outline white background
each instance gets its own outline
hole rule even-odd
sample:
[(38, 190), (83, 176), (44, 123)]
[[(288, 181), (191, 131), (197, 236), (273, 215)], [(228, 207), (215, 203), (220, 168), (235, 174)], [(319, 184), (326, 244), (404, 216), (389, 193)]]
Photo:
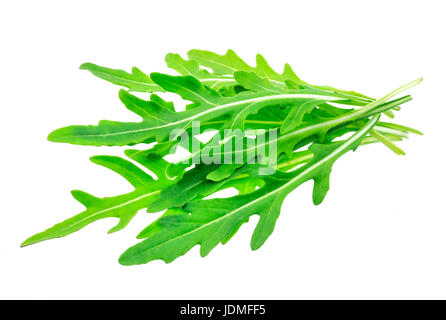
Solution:
[[(158, 299), (181, 298), (323, 298), (446, 298), (446, 230), (444, 148), (446, 108), (443, 98), (445, 83), (445, 1), (229, 1), (4, 1), (0, 6), (1, 47), (0, 51), (1, 123), (0, 298), (137, 298)], [(85, 61), (128, 70), (134, 65), (146, 72), (165, 71), (163, 59), (167, 52), (185, 53), (193, 47), (223, 53), (230, 47), (252, 64), (256, 53), (261, 52), (278, 71), (288, 61), (300, 77), (309, 82), (357, 90), (378, 97), (407, 82), (423, 76), (425, 81), (411, 91), (414, 99), (397, 114), (397, 122), (413, 126), (425, 132), (423, 137), (415, 136), (401, 144), (407, 155), (397, 156), (381, 145), (369, 146), (348, 154), (335, 164), (331, 181), (331, 189), (322, 205), (315, 207), (311, 201), (311, 182), (301, 186), (286, 199), (274, 233), (260, 250), (253, 252), (249, 249), (249, 240), (257, 218), (252, 218), (226, 246), (219, 246), (206, 258), (200, 258), (197, 246), (186, 255), (167, 265), (161, 261), (134, 267), (122, 267), (116, 260), (125, 249), (136, 242), (135, 235), (154, 218), (141, 211), (124, 231), (109, 235), (105, 233), (117, 221), (113, 219), (99, 221), (70, 236), (20, 249), (19, 245), (27, 237), (81, 211), (82, 207), (69, 194), (70, 189), (82, 189), (98, 196), (108, 196), (131, 190), (118, 175), (89, 162), (89, 156), (97, 154), (120, 154), (121, 149), (74, 146), (47, 142), (46, 137), (52, 129), (71, 124), (93, 124), (102, 119), (129, 120), (137, 119), (122, 106), (117, 96), (119, 88), (76, 68)]]

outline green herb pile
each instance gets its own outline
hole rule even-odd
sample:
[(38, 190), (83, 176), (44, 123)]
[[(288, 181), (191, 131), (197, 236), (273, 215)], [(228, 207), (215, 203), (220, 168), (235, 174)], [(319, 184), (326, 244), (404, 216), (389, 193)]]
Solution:
[[(397, 154), (405, 154), (394, 142), (408, 137), (409, 133), (422, 134), (416, 130), (396, 123), (380, 121), (385, 117), (392, 119), (401, 106), (412, 99), (409, 95), (399, 96), (402, 92), (419, 83), (421, 79), (408, 83), (377, 100), (353, 91), (342, 90), (329, 86), (313, 85), (301, 80), (287, 63), (281, 73), (275, 72), (261, 55), (257, 55), (255, 67), (248, 65), (230, 49), (224, 56), (201, 50), (190, 50), (187, 61), (177, 54), (168, 54), (165, 59), (168, 66), (179, 74), (174, 76), (160, 73), (146, 74), (134, 67), (131, 73), (87, 63), (80, 66), (99, 77), (125, 88), (119, 91), (119, 97), (126, 108), (142, 117), (140, 122), (101, 121), (96, 125), (74, 125), (55, 130), (47, 137), (51, 141), (83, 145), (106, 146), (129, 146), (124, 151), (125, 157), (109, 156), (92, 156), (91, 161), (118, 173), (134, 187), (133, 191), (121, 195), (99, 198), (79, 190), (72, 191), (73, 197), (85, 206), (85, 211), (27, 239), (22, 246), (70, 234), (97, 220), (112, 217), (120, 220), (109, 232), (116, 232), (126, 227), (139, 210), (144, 209), (151, 213), (165, 211), (160, 217), (140, 232), (137, 237), (142, 241), (127, 249), (118, 260), (123, 265), (142, 264), (159, 259), (169, 263), (199, 244), (200, 254), (205, 256), (220, 243), (225, 244), (252, 215), (259, 215), (259, 220), (251, 238), (251, 248), (255, 250), (261, 247), (273, 230), (284, 198), (294, 189), (309, 180), (314, 180), (313, 202), (320, 205), (329, 188), (329, 177), (334, 162), (345, 153), (370, 143), (381, 143)], [(186, 110), (177, 112), (172, 102), (167, 101), (164, 92), (176, 94), (187, 102)], [(166, 160), (166, 156), (175, 152), (179, 147), (189, 151), (187, 160), (175, 162)], [(192, 128), (199, 120), (200, 126), (199, 134), (205, 131), (213, 132), (213, 138), (202, 143)], [(222, 198), (212, 197), (216, 192), (235, 187), (238, 195)], [(242, 137), (239, 148), (231, 147), (238, 135), (224, 134), (228, 130), (250, 133)], [(151, 93), (145, 101), (129, 92)], [(199, 161), (205, 155), (215, 160), (210, 163)]]

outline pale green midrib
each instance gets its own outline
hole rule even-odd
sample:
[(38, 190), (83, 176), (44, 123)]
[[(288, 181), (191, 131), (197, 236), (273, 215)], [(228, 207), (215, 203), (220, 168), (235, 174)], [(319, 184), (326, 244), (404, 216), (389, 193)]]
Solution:
[[(223, 82), (237, 82), (234, 78), (224, 77), (218, 77), (214, 78), (199, 79), (200, 81), (205, 82), (210, 82), (214, 81)], [(276, 80), (270, 79), (266, 79), (270, 82), (271, 82), (285, 86), (286, 84), (284, 82)], [(352, 97), (361, 98), (353, 95), (351, 95)], [(327, 91), (326, 89), (325, 91)], [(363, 99), (365, 99), (364, 97)]]
[[(76, 227), (81, 224), (85, 221), (95, 217), (103, 213), (117, 209), (128, 205), (136, 202), (142, 199), (156, 194), (161, 192), (161, 190), (157, 190), (157, 191), (141, 195), (136, 198), (130, 200), (115, 206), (108, 208), (106, 208), (94, 213), (94, 214), (79, 220), (78, 220), (74, 223), (67, 226), (65, 226), (61, 229), (57, 230), (57, 233), (65, 232), (68, 231), (74, 227)], [(46, 230), (41, 233), (43, 237)], [(87, 210), (83, 212), (85, 212), (89, 209), (87, 207)]]
[(343, 144), (338, 148), (327, 156), (311, 166), (306, 169), (288, 182), (276, 189), (260, 197), (255, 199), (232, 211), (195, 229), (176, 237), (172, 238), (167, 241), (161, 243), (144, 250), (142, 251), (147, 251), (152, 250), (156, 248), (165, 246), (172, 242), (186, 237), (192, 234), (200, 231), (200, 230), (227, 218), (235, 214), (241, 210), (275, 194), (280, 191), (288, 187), (294, 188), (293, 183), (299, 184), (300, 180), (304, 178), (306, 174), (318, 168), (326, 163), (332, 159), (336, 156), (340, 154), (342, 155), (342, 152), (353, 144), (358, 140), (372, 128), (379, 118), (379, 115), (376, 115), (364, 128), (358, 131), (350, 138)]
[[(280, 142), (285, 141), (299, 135), (303, 135), (303, 138), (309, 136), (325, 129), (329, 130), (329, 129), (341, 124), (346, 123), (352, 121), (360, 115), (359, 111), (364, 109), (360, 109), (355, 111), (354, 112), (335, 119), (308, 126), (291, 132), (280, 136), (272, 141), (267, 141), (255, 146), (238, 151), (232, 151), (229, 153), (240, 152), (248, 152), (253, 150), (258, 149), (275, 142), (277, 143)], [(220, 156), (228, 153), (223, 152), (215, 153), (215, 155)], [(192, 154), (193, 155), (197, 155), (197, 152)], [(367, 112), (371, 110), (370, 108)], [(307, 134), (306, 136), (303, 134)]]
[[(185, 75), (195, 76), (185, 65), (176, 62), (175, 64), (176, 68), (179, 68), (183, 70), (183, 73), (179, 72), (180, 74)], [(168, 63), (168, 67), (175, 69), (173, 66)], [(177, 69), (176, 71), (178, 71)]]
[[(123, 77), (116, 76), (102, 71), (94, 71), (90, 69), (86, 68), (83, 70), (87, 70), (95, 74), (100, 77), (111, 79), (116, 80), (114, 81), (126, 82), (140, 85), (144, 86), (158, 88), (162, 89), (161, 88), (160, 86), (154, 83), (139, 81), (127, 79)], [(236, 82), (235, 79), (226, 77), (217, 77), (215, 78), (207, 78), (203, 79), (197, 78), (201, 81), (206, 82), (218, 81), (227, 82)], [(194, 74), (187, 70), (188, 75), (194, 76)], [(185, 68), (182, 69), (186, 70)]]
[[(149, 87), (156, 88), (162, 88), (160, 86), (154, 83), (138, 81), (128, 79), (110, 74), (105, 72), (99, 71), (94, 71), (90, 69), (86, 68), (85, 69), (101, 77), (111, 79), (118, 81), (136, 84)], [(234, 78), (230, 78), (230, 76), (226, 77), (222, 75), (223, 76), (217, 76), (214, 78), (206, 78), (202, 79), (198, 78), (201, 82), (212, 82), (216, 81), (219, 82), (238, 82)], [(371, 101), (368, 98), (356, 95), (349, 94), (344, 90), (333, 88), (333, 89), (338, 91), (345, 95), (347, 95), (355, 99), (358, 99), (366, 101)], [(285, 82), (280, 81), (271, 79), (268, 79), (268, 81), (278, 84), (282, 85), (286, 85)], [(328, 91), (322, 86), (311, 86), (317, 88), (321, 90)], [(195, 75), (185, 68), (182, 70), (186, 70), (188, 74), (195, 77)], [(236, 68), (232, 70), (237, 71)], [(215, 83), (211, 86), (214, 87)]]
[[(239, 71), (239, 70), (228, 65), (208, 58), (204, 58), (202, 57), (198, 59), (200, 61), (199, 64), (201, 64), (210, 68), (214, 70), (214, 68), (213, 67), (209, 67), (209, 61), (211, 64), (215, 64), (220, 66), (231, 70), (234, 72)], [(198, 60), (188, 57), (192, 60)], [(202, 62), (205, 61), (207, 62), (207, 66), (205, 63)]]
[[(201, 62), (206, 61), (209, 65), (209, 63), (218, 65), (225, 68), (232, 70), (234, 72), (241, 71), (243, 71), (236, 68), (230, 66), (226, 64), (210, 59), (200, 59)], [(347, 90), (342, 90), (332, 87), (333, 91), (338, 91), (355, 99), (360, 99), (369, 102), (370, 100), (369, 98), (361, 96), (355, 95), (350, 94), (345, 91)], [(284, 81), (280, 81), (271, 79), (266, 79), (269, 81), (278, 84), (286, 86), (286, 84)], [(311, 85), (304, 82), (306, 84), (315, 88), (317, 88), (321, 90), (328, 91), (323, 87), (325, 86), (321, 86)], [(247, 66), (251, 69), (250, 70), (249, 72), (253, 72), (257, 74), (258, 70), (257, 71), (257, 67), (253, 68), (255, 67)], [(229, 81), (233, 80), (232, 81), (236, 82), (236, 80), (234, 79), (223, 78), (221, 79), (226, 79)], [(206, 81), (210, 79), (208, 79), (199, 79), (202, 81)], [(230, 76), (232, 75), (228, 75), (226, 76)], [(195, 59), (190, 59), (193, 60)]]
[[(313, 155), (309, 150), (308, 153), (299, 157), (293, 159), (279, 164), (277, 166), (273, 166), (274, 169), (280, 169), (282, 168), (290, 165), (302, 163), (313, 158)], [(234, 177), (230, 178), (232, 180), (236, 180), (246, 178), (250, 176), (247, 174), (241, 174)]]
[(365, 114), (373, 109), (374, 107), (379, 105), (385, 102), (391, 98), (401, 93), (418, 84), (422, 81), (422, 78), (419, 78), (402, 86), (390, 92), (386, 95), (379, 99), (373, 101), (368, 104), (361, 109), (358, 110), (358, 114), (361, 115), (361, 114)]
[[(352, 115), (353, 114), (348, 114), (336, 119), (338, 120), (335, 124), (327, 122), (323, 122), (315, 125), (299, 129), (283, 135), (279, 137), (272, 141), (268, 141), (254, 146), (249, 148), (245, 148), (239, 151), (222, 152), (218, 152), (214, 154), (217, 156), (223, 156), (229, 153), (245, 152), (249, 152), (259, 148), (261, 148), (272, 143), (277, 142), (285, 141), (288, 139), (298, 135), (304, 134), (305, 132), (309, 132), (313, 134), (322, 129), (325, 125), (329, 129), (339, 124), (348, 122), (355, 118), (356, 118), (356, 114)], [(178, 162), (186, 161), (194, 158), (197, 154), (201, 153), (201, 149), (193, 153), (187, 158)], [(395, 132), (389, 132), (403, 137), (407, 137), (406, 135), (402, 135), (401, 132), (399, 134), (395, 129)], [(387, 130), (381, 130), (385, 132)]]
[(177, 86), (175, 87), (179, 87), (179, 88), (188, 92), (192, 95), (196, 97), (200, 100), (203, 101), (208, 104), (213, 106), (217, 106), (216, 105), (215, 103), (210, 101), (206, 99), (201, 95), (194, 91), (186, 87), (182, 86), (175, 85)]
[[(307, 132), (314, 134), (325, 127), (327, 130), (334, 127), (347, 122), (357, 119), (371, 111), (376, 107), (385, 102), (396, 95), (420, 83), (422, 79), (420, 78), (395, 89), (383, 97), (370, 103), (362, 108), (356, 110), (352, 112), (334, 119), (316, 124), (312, 126), (305, 127), (300, 129), (281, 136), (272, 141), (279, 142)], [(246, 150), (248, 152), (271, 143), (271, 141), (269, 141), (257, 146), (252, 147)], [(219, 152), (221, 153), (216, 153), (216, 155), (225, 155), (225, 152)], [(245, 149), (238, 151), (233, 151), (230, 153), (244, 151), (245, 153)], [(191, 154), (196, 155), (197, 153)]]
[[(223, 63), (210, 59), (204, 59), (205, 61), (213, 63), (214, 64), (216, 64), (225, 68), (227, 68), (233, 71), (234, 73), (238, 71), (243, 71), (236, 68), (234, 68)], [(269, 81), (274, 82), (278, 84), (285, 85), (285, 83), (284, 82), (271, 79), (266, 79)], [(257, 71), (256, 68), (255, 68), (248, 66), (251, 70), (247, 72), (255, 72), (257, 75)], [(203, 62), (203, 58), (199, 60), (201, 60), (202, 63)], [(213, 69), (212, 67), (209, 68)], [(204, 64), (203, 64), (203, 65), (207, 66)], [(190, 59), (193, 60), (195, 59)], [(230, 76), (232, 75), (227, 75)], [(234, 80), (235, 82), (235, 79)]]
[(85, 70), (87, 70), (95, 74), (100, 77), (109, 78), (123, 82), (127, 82), (150, 87), (155, 87), (160, 88), (157, 84), (148, 82), (144, 82), (132, 80), (117, 76), (112, 75), (108, 73), (100, 71), (94, 71), (90, 69), (85, 68)]
[[(244, 121), (245, 123), (262, 124), (274, 124), (278, 125), (282, 124), (282, 121), (272, 121), (254, 120), (250, 120), (248, 119)], [(223, 120), (222, 120), (220, 121), (211, 121), (203, 122), (202, 125), (206, 125), (223, 124), (227, 122)]]
[(209, 86), (210, 84), (210, 88), (214, 88), (221, 83), (228, 82), (234, 82), (236, 83), (235, 79), (225, 78), (215, 78), (213, 79), (200, 79), (200, 80)]
[[(213, 154), (219, 156), (229, 154), (227, 153), (247, 152), (263, 147), (270, 144), (274, 142), (281, 142), (282, 140), (286, 140), (293, 137), (294, 136), (298, 135), (303, 134), (306, 132), (318, 131), (323, 127), (328, 125), (326, 124), (330, 122), (331, 121), (327, 121), (299, 129), (286, 134), (280, 136), (274, 140), (272, 141), (263, 142), (262, 144), (259, 144), (249, 148), (244, 148), (243, 150), (235, 151), (232, 150), (228, 152), (218, 152)], [(180, 162), (190, 159), (193, 159), (193, 157), (200, 153), (201, 153), (201, 149), (200, 149), (190, 155), (188, 158), (181, 161)], [(227, 139), (230, 138), (229, 136)]]
[(215, 81), (224, 82), (235, 82), (237, 81), (233, 78), (229, 77), (223, 77), (217, 76), (214, 78), (196, 78), (201, 82), (211, 82)]
[(381, 133), (392, 134), (407, 138), (409, 136), (408, 133), (408, 132), (391, 128), (388, 128), (384, 126), (380, 126), (378, 123), (373, 130), (373, 131), (377, 131)]
[[(289, 166), (290, 165), (302, 163), (312, 159), (314, 155), (309, 150), (305, 150), (306, 153), (298, 157), (291, 160), (279, 163), (277, 166), (273, 166), (273, 168), (278, 169)], [(380, 142), (378, 139), (367, 136), (361, 141), (361, 145), (364, 145), (372, 143), (376, 143)], [(246, 174), (242, 174), (235, 177), (232, 177), (231, 180), (235, 180), (245, 178), (250, 176)], [(392, 141), (389, 137), (388, 140)], [(376, 127), (378, 125), (375, 125), (375, 129)], [(400, 137), (404, 137), (406, 136), (402, 136)]]
[[(406, 137), (407, 137), (407, 130), (407, 129), (410, 129), (409, 133), (416, 130), (408, 127), (404, 127), (406, 130), (404, 132), (402, 127), (399, 131), (396, 127), (392, 128), (380, 125), (381, 122), (376, 125), (375, 126), (374, 130), (378, 130), (383, 132), (388, 133), (399, 135)], [(282, 121), (272, 121), (256, 120), (252, 120), (248, 119), (244, 121), (246, 122), (244, 123), (256, 124), (276, 125), (280, 125), (284, 122)], [(220, 121), (211, 121), (203, 122), (202, 125), (208, 125), (223, 124), (227, 122), (223, 120), (222, 120)], [(405, 133), (404, 135), (401, 133)], [(392, 124), (394, 123), (389, 123)], [(396, 125), (399, 126), (401, 125)]]
[[(133, 199), (113, 207), (104, 209), (99, 211), (92, 215), (80, 220), (76, 221), (76, 223), (64, 228), (64, 229), (61, 230), (65, 230), (73, 227), (85, 221), (103, 213), (114, 210), (115, 209), (123, 207), (127, 205), (138, 201), (142, 199), (161, 192), (163, 190), (158, 190), (153, 192), (145, 194)], [(288, 165), (294, 163), (302, 161), (302, 158), (306, 158), (311, 159), (313, 155), (307, 155), (301, 158), (295, 159), (293, 161), (289, 161), (278, 165), (277, 167), (280, 168)], [(360, 132), (359, 130), (358, 133)]]
[(346, 149), (350, 147), (360, 139), (365, 136), (369, 130), (378, 122), (380, 115), (378, 114), (371, 119), (368, 124), (358, 131), (351, 137), (344, 142), (341, 146), (324, 158), (306, 169), (281, 187), (275, 190), (274, 193), (277, 190), (283, 189), (288, 186), (292, 186), (293, 182), (298, 182), (299, 179), (302, 178), (308, 173), (333, 159), (336, 159), (337, 156), (341, 156)]
[[(261, 144), (255, 145), (249, 148), (245, 148), (239, 151), (219, 152), (214, 153), (214, 155), (219, 156), (223, 156), (229, 153), (250, 152), (267, 146), (273, 143), (278, 143), (292, 138), (296, 136), (301, 135), (307, 134), (307, 136), (303, 136), (303, 138), (307, 137), (320, 131), (324, 129), (330, 130), (329, 129), (341, 124), (346, 123), (355, 119), (358, 115), (358, 110), (350, 114), (343, 115), (342, 117), (312, 125), (292, 131), (286, 134), (282, 135), (271, 141), (266, 141)], [(191, 159), (198, 154), (201, 153), (201, 149), (200, 149), (190, 155), (188, 159), (182, 160), (183, 161)]]
[[(351, 99), (358, 100), (365, 102), (370, 102), (374, 100), (373, 98), (357, 95), (352, 94), (345, 90), (338, 89), (333, 87), (330, 88), (333, 90), (329, 90), (321, 86), (307, 84), (308, 86), (327, 92), (331, 91), (335, 93), (337, 92), (340, 93), (345, 96), (344, 98), (350, 97)], [(215, 78), (199, 79), (200, 81), (205, 82), (211, 82), (215, 81), (222, 82), (233, 82), (237, 83), (236, 79), (234, 78), (217, 77)], [(282, 86), (286, 86), (286, 82), (270, 79), (265, 79), (268, 81)], [(264, 89), (271, 92), (276, 92), (269, 89)], [(214, 83), (211, 87), (213, 88), (215, 85)]]
[[(220, 81), (222, 82), (229, 81), (233, 82), (235, 81), (232, 77), (228, 76), (219, 76), (215, 75), (215, 77), (211, 78), (200, 78), (197, 73), (201, 71), (205, 71), (201, 69), (198, 69), (198, 72), (195, 72), (191, 71), (188, 67), (183, 64), (179, 63), (175, 63), (176, 69), (174, 68), (174, 66), (168, 64), (168, 68), (169, 67), (178, 71), (177, 69), (179, 68), (184, 71), (182, 72), (178, 72), (183, 75), (187, 75), (195, 77), (201, 81), (204, 82)], [(209, 74), (210, 77), (213, 74)]]
[(318, 95), (304, 94), (282, 94), (278, 95), (271, 95), (253, 98), (240, 101), (233, 102), (221, 105), (214, 108), (205, 110), (202, 112), (191, 116), (187, 118), (154, 127), (137, 129), (133, 130), (121, 131), (113, 133), (103, 134), (94, 134), (72, 135), (63, 135), (64, 138), (92, 137), (104, 137), (121, 135), (125, 135), (133, 133), (152, 131), (176, 126), (176, 125), (193, 121), (198, 118), (202, 117), (210, 113), (212, 113), (236, 106), (254, 102), (261, 102), (271, 100), (282, 100), (295, 98), (296, 99), (311, 98), (320, 99), (324, 99), (328, 101), (334, 100), (338, 100), (339, 98)]

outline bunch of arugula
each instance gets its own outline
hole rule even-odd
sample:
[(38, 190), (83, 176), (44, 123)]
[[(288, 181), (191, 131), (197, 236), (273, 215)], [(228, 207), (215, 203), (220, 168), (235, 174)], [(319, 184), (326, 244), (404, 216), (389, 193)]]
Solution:
[[(169, 262), (184, 254), (196, 245), (200, 245), (200, 255), (205, 256), (219, 243), (226, 243), (253, 214), (260, 217), (252, 237), (251, 249), (258, 249), (273, 231), (284, 198), (293, 190), (306, 181), (314, 180), (313, 201), (316, 205), (321, 203), (329, 189), (329, 177), (333, 163), (342, 155), (362, 145), (380, 142), (398, 154), (405, 154), (394, 142), (407, 138), (409, 133), (422, 134), (417, 130), (396, 123), (379, 121), (381, 114), (393, 118), (403, 104), (411, 100), (411, 96), (394, 97), (419, 83), (421, 79), (408, 83), (377, 100), (354, 91), (341, 90), (330, 86), (312, 85), (300, 79), (287, 63), (281, 74), (273, 70), (261, 55), (257, 55), (255, 67), (250, 66), (229, 49), (225, 55), (199, 50), (190, 50), (186, 61), (180, 55), (168, 53), (165, 60), (168, 66), (181, 75), (175, 76), (159, 73), (146, 74), (134, 67), (130, 73), (89, 63), (80, 66), (103, 79), (126, 88), (119, 91), (119, 98), (128, 109), (143, 118), (140, 122), (101, 121), (96, 125), (66, 127), (53, 131), (47, 138), (51, 141), (83, 145), (106, 146), (131, 146), (137, 144), (151, 144), (146, 150), (128, 149), (124, 151), (127, 159), (114, 156), (92, 156), (91, 161), (114, 171), (126, 179), (135, 189), (131, 192), (111, 197), (99, 198), (79, 190), (72, 191), (73, 197), (85, 206), (85, 211), (27, 239), (22, 246), (67, 235), (103, 218), (115, 217), (120, 220), (108, 233), (124, 229), (141, 208), (153, 213), (166, 210), (160, 217), (140, 232), (137, 238), (143, 240), (121, 254), (119, 262), (124, 265), (142, 264), (158, 259)], [(254, 137), (243, 137), (243, 144), (237, 149), (231, 146), (237, 135), (224, 136), (227, 129), (252, 130)], [(189, 102), (185, 111), (176, 111), (174, 105), (161, 97), (164, 92), (174, 93)], [(194, 121), (199, 121), (201, 132), (213, 129), (214, 135), (210, 141), (202, 144), (192, 129)], [(190, 155), (186, 161), (170, 162), (164, 159), (179, 147), (187, 149)], [(218, 191), (236, 188), (239, 194), (230, 197), (207, 199)], [(218, 161), (206, 164), (193, 161), (209, 154)], [(151, 93), (149, 100), (144, 100), (133, 95), (131, 92)], [(243, 160), (236, 163), (222, 161), (236, 157)], [(190, 143), (185, 145), (180, 138), (186, 135)], [(265, 138), (273, 130), (278, 130), (279, 134)], [(275, 155), (268, 151), (273, 145), (277, 147)], [(257, 161), (250, 161), (254, 153)]]

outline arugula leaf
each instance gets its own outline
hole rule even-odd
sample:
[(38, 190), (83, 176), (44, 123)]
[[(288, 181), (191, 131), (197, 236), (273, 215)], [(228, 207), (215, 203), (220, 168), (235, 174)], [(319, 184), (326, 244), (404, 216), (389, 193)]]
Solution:
[[(144, 166), (157, 176), (157, 180), (155, 180), (148, 174), (131, 162), (122, 158), (114, 156), (95, 156), (91, 158), (92, 162), (113, 170), (127, 180), (134, 188), (132, 192), (125, 194), (112, 197), (98, 198), (79, 190), (72, 190), (73, 197), (85, 206), (86, 210), (48, 229), (29, 238), (23, 242), (22, 247), (35, 243), (54, 238), (62, 237), (79, 230), (91, 223), (98, 220), (111, 217), (119, 218), (118, 224), (108, 231), (110, 233), (118, 231), (126, 227), (139, 210), (146, 208), (154, 201), (158, 199), (160, 191), (165, 187), (174, 183), (180, 178), (180, 175), (174, 177), (167, 175), (167, 168), (170, 164), (157, 155), (151, 150), (140, 151), (136, 150), (127, 150), (126, 154), (129, 158), (138, 162)], [(180, 166), (176, 166), (176, 174), (179, 174)]]
[[(332, 118), (321, 122), (313, 122), (303, 125), (288, 133), (279, 135), (275, 138), (271, 139), (266, 139), (261, 143), (249, 144), (244, 144), (243, 148), (233, 151), (224, 145), (232, 145), (230, 140), (220, 148), (214, 152), (214, 157), (221, 159), (222, 163), (219, 168), (207, 175), (207, 178), (214, 181), (218, 181), (229, 176), (238, 168), (248, 161), (250, 154), (258, 154), (277, 145), (277, 155), (284, 153), (290, 155), (296, 149), (314, 141), (326, 141), (327, 134), (332, 130), (373, 115), (383, 112), (403, 103), (410, 101), (411, 97), (407, 96), (385, 103), (379, 104), (385, 101), (401, 91), (393, 91), (396, 93), (387, 95), (377, 102), (370, 103), (367, 107), (349, 112), (337, 117)], [(222, 161), (226, 158), (232, 153), (245, 161), (238, 164), (227, 164)], [(213, 143), (203, 148), (214, 148)], [(386, 140), (387, 145), (392, 142)], [(380, 137), (377, 134), (375, 138)]]
[[(256, 213), (261, 217), (251, 239), (251, 247), (254, 251), (261, 246), (273, 231), (275, 223), (279, 215), (281, 205), (284, 199), (290, 192), (303, 183), (309, 180), (314, 180), (313, 200), (315, 204), (321, 203), (328, 190), (328, 181), (333, 163), (341, 156), (350, 150), (354, 150), (379, 118), (378, 114), (365, 126), (345, 142), (326, 145), (314, 144), (310, 149), (314, 155), (312, 161), (305, 166), (291, 173), (278, 172), (271, 176), (261, 176), (266, 182), (263, 187), (253, 192), (229, 198), (193, 201), (184, 206), (186, 213), (170, 214), (163, 216), (158, 222), (163, 228), (146, 239), (125, 251), (120, 257), (119, 262), (124, 265), (144, 264), (153, 260), (160, 259), (168, 263), (187, 252), (194, 246), (200, 244), (200, 256), (206, 256), (216, 245), (232, 235), (234, 230), (250, 216)], [(249, 174), (256, 174), (256, 170), (251, 169)]]
[[(150, 77), (160, 86), (167, 91), (178, 94), (184, 99), (192, 102), (193, 108), (180, 112), (175, 112), (161, 108), (157, 103), (152, 100), (148, 102), (135, 97), (124, 91), (120, 90), (120, 98), (129, 110), (136, 112), (143, 118), (143, 122), (128, 122), (102, 121), (96, 126), (70, 126), (55, 130), (48, 137), (49, 141), (86, 145), (128, 145), (155, 140), (164, 142), (175, 129), (176, 133), (171, 139), (175, 139), (191, 127), (193, 121), (206, 121), (222, 116), (238, 117), (242, 110), (249, 107), (254, 111), (271, 105), (295, 103), (303, 99), (325, 99), (329, 101), (335, 101), (342, 100), (343, 95), (333, 94), (326, 94), (322, 95), (309, 90), (288, 91), (282, 94), (271, 92), (251, 92), (241, 93), (232, 97), (224, 97), (214, 90), (204, 87), (199, 80), (191, 76), (172, 76), (153, 72)], [(237, 122), (239, 128), (243, 122)], [(249, 113), (243, 113), (246, 117)]]
[(324, 100), (313, 99), (315, 100), (303, 101), (302, 103), (294, 105), (283, 122), (280, 128), (280, 133), (285, 133), (289, 132), (293, 130), (302, 124), (303, 118), (305, 114), (309, 113), (317, 106), (327, 102)]
[[(100, 121), (96, 126), (70, 126), (53, 131), (47, 138), (51, 141), (87, 145), (121, 146), (142, 143), (155, 143), (149, 150), (125, 150), (126, 159), (114, 156), (95, 156), (91, 158), (93, 162), (117, 172), (134, 187), (133, 191), (121, 195), (99, 198), (79, 190), (72, 191), (73, 196), (86, 207), (84, 211), (24, 241), (22, 246), (70, 234), (97, 220), (112, 217), (120, 220), (109, 232), (121, 230), (129, 223), (139, 210), (145, 209), (149, 212), (165, 211), (160, 218), (142, 230), (136, 238), (143, 240), (124, 252), (119, 261), (124, 265), (139, 264), (158, 259), (171, 262), (198, 244), (204, 257), (217, 245), (227, 243), (252, 215), (259, 215), (260, 219), (252, 236), (251, 246), (254, 250), (260, 247), (273, 231), (284, 198), (293, 190), (306, 181), (314, 180), (313, 203), (321, 203), (329, 188), (329, 177), (333, 163), (345, 153), (362, 145), (379, 142), (398, 154), (405, 154), (395, 143), (408, 137), (409, 133), (422, 134), (417, 130), (401, 124), (378, 121), (381, 114), (393, 116), (392, 112), (411, 100), (411, 96), (394, 97), (419, 83), (421, 78), (409, 83), (376, 100), (354, 91), (340, 90), (330, 86), (311, 85), (299, 78), (287, 63), (282, 73), (275, 72), (261, 55), (256, 56), (256, 64), (253, 68), (230, 49), (224, 56), (201, 50), (190, 50), (187, 61), (177, 54), (169, 53), (165, 59), (168, 67), (178, 72), (180, 77), (153, 72), (148, 76), (135, 67), (131, 73), (121, 70), (107, 68), (88, 63), (80, 67), (99, 77), (128, 89), (119, 91), (119, 98), (126, 108), (141, 118), (139, 122)], [(187, 102), (186, 110), (177, 112), (173, 104), (154, 92), (169, 92), (177, 95)], [(166, 157), (174, 153), (178, 146), (189, 152), (189, 157), (180, 162), (168, 162)], [(235, 197), (215, 198), (217, 192), (233, 187), (239, 192)], [(208, 130), (217, 131), (207, 143), (199, 142), (197, 135)], [(127, 91), (152, 93), (148, 100), (136, 97)], [(194, 121), (200, 121), (200, 131), (195, 130)], [(262, 129), (257, 131), (239, 131), (245, 129)], [(241, 137), (241, 144), (235, 141)]]
[(150, 79), (150, 77), (145, 74), (137, 68), (133, 66), (131, 74), (126, 72), (127, 71), (117, 69), (113, 69), (104, 67), (91, 63), (85, 63), (80, 66), (80, 69), (87, 70), (96, 76), (117, 85), (123, 86), (127, 88), (131, 91), (144, 92), (149, 92), (164, 91)]
[(212, 89), (219, 90), (228, 90), (234, 86), (238, 82), (233, 78), (228, 76), (224, 76), (212, 74), (206, 70), (200, 68), (199, 64), (193, 60), (184, 60), (179, 54), (168, 53), (165, 58), (168, 67), (178, 72), (180, 75), (187, 76), (187, 75), (192, 76), (200, 80), (200, 82)]
[(348, 90), (343, 90), (330, 86), (321, 86), (311, 85), (299, 78), (295, 73), (289, 64), (285, 64), (282, 75), (278, 73), (271, 68), (264, 57), (259, 54), (256, 57), (256, 67), (252, 67), (247, 64), (232, 50), (228, 50), (225, 55), (219, 55), (210, 51), (193, 49), (189, 51), (188, 54), (189, 59), (194, 60), (203, 66), (211, 68), (216, 74), (227, 75), (231, 75), (238, 71), (254, 72), (261, 77), (269, 79), (279, 85), (294, 89), (310, 87), (328, 91), (346, 94), (358, 98), (363, 98), (369, 101), (374, 99), (357, 92)]
[(234, 51), (229, 49), (224, 56), (209, 51), (201, 50), (191, 50), (187, 53), (189, 58), (196, 61), (203, 66), (211, 68), (216, 74), (227, 75), (231, 75), (238, 71), (253, 72), (257, 74), (258, 76), (270, 79), (284, 85), (286, 81), (291, 81), (298, 85), (304, 83), (293, 71), (289, 64), (285, 64), (284, 70), (282, 74), (277, 73), (269, 66), (264, 57), (259, 54), (256, 57), (256, 67), (251, 67), (240, 58)]

